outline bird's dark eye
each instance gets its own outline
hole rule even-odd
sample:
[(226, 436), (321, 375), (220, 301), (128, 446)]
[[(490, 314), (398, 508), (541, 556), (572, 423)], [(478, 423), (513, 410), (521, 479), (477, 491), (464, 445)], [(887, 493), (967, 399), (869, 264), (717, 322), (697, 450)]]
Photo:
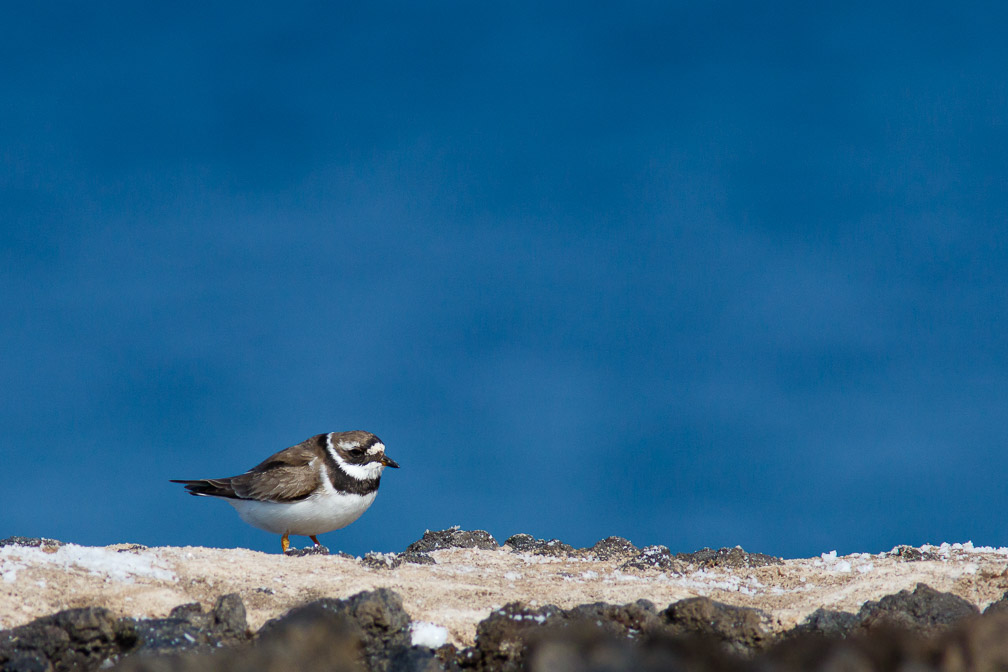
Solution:
[(359, 457), (363, 455), (364, 453), (364, 449), (360, 447), (356, 447), (358, 448), (354, 448), (349, 451), (350, 455), (354, 456), (355, 457)]

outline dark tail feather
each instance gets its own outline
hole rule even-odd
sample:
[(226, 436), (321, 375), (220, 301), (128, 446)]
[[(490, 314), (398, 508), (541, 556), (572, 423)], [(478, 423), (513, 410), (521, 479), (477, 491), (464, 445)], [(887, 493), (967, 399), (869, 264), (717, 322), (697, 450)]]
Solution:
[(236, 498), (238, 497), (233, 488), (229, 479), (210, 479), (188, 480), (178, 480), (170, 479), (170, 482), (184, 484), (186, 489), (191, 495), (198, 496), (205, 496), (231, 498)]

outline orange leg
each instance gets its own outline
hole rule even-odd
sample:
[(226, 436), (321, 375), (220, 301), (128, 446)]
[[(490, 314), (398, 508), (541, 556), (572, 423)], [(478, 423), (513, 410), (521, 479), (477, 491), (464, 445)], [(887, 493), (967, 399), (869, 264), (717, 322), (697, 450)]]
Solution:
[(309, 535), (309, 538), (314, 542), (315, 546), (321, 546), (320, 542), (319, 541), (315, 535)]
[(281, 542), (283, 554), (288, 551), (290, 545), (288, 532), (282, 535)]

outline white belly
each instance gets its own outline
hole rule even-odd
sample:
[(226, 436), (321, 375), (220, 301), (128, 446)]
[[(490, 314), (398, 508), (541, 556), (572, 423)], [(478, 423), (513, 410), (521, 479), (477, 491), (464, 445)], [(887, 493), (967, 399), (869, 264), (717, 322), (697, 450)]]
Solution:
[(358, 519), (369, 507), (375, 499), (377, 491), (367, 495), (340, 494), (330, 490), (298, 501), (282, 503), (234, 499), (227, 499), (244, 521), (260, 529), (277, 534), (291, 534), (305, 536), (321, 534), (343, 528)]

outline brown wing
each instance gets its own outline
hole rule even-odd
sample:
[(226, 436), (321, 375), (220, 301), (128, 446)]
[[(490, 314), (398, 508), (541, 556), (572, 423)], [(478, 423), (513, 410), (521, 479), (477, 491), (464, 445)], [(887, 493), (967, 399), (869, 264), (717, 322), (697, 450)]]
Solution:
[(317, 436), (307, 441), (274, 454), (246, 473), (228, 478), (185, 481), (172, 481), (185, 484), (190, 493), (196, 495), (278, 502), (295, 501), (309, 496), (320, 483), (320, 471), (312, 464), (313, 460), (322, 461)]
[(320, 484), (320, 471), (317, 467), (322, 458), (314, 448), (307, 441), (274, 454), (246, 473), (229, 479), (236, 496), (243, 499), (280, 502), (302, 499), (310, 495)]

